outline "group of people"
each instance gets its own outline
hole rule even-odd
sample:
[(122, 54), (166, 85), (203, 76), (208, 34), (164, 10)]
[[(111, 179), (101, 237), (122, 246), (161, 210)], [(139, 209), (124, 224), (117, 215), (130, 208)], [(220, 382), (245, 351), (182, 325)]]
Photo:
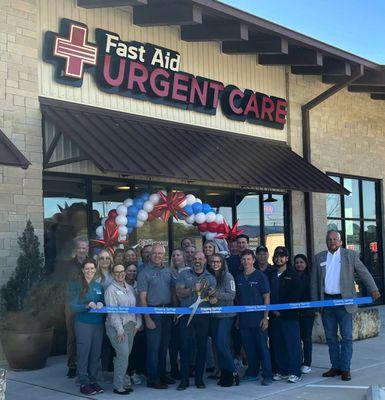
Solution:
[[(78, 377), (81, 394), (92, 395), (103, 391), (98, 382), (98, 370), (101, 363), (103, 372), (113, 368), (113, 391), (117, 394), (129, 394), (133, 390), (129, 382), (140, 383), (140, 375), (145, 375), (149, 388), (166, 389), (178, 380), (177, 390), (188, 389), (192, 377), (197, 388), (205, 388), (204, 376), (208, 352), (215, 360), (216, 369), (212, 376), (222, 388), (238, 384), (242, 381), (260, 381), (265, 387), (275, 381), (299, 382), (304, 374), (311, 372), (312, 352), (312, 331), (316, 309), (294, 309), (271, 311), (187, 315), (113, 313), (107, 314), (88, 312), (105, 306), (137, 307), (191, 307), (199, 298), (201, 307), (241, 305), (263, 305), (302, 302), (313, 300), (350, 298), (355, 297), (354, 274), (358, 274), (375, 301), (380, 295), (372, 277), (355, 252), (341, 248), (342, 242), (338, 231), (328, 231), (326, 239), (327, 250), (317, 255), (311, 266), (305, 254), (297, 254), (291, 264), (288, 249), (282, 246), (276, 248), (270, 266), (268, 249), (261, 244), (254, 253), (249, 247), (248, 235), (239, 235), (236, 241), (229, 243), (229, 254), (218, 251), (216, 241), (205, 241), (202, 252), (197, 249), (193, 239), (184, 237), (179, 248), (172, 251), (170, 268), (165, 262), (165, 248), (160, 244), (146, 245), (141, 250), (140, 264), (134, 249), (117, 249), (113, 257), (107, 250), (101, 250), (95, 259), (88, 256), (88, 242), (86, 238), (76, 238), (75, 257), (70, 264), (66, 316), (68, 336), (68, 377)], [(330, 355), (331, 369), (323, 374), (327, 377), (340, 376), (343, 381), (350, 380), (350, 362), (352, 354), (352, 315), (356, 306), (335, 306), (322, 309), (321, 313)], [(241, 363), (247, 366), (241, 378), (238, 373)], [(171, 371), (166, 371), (168, 353)], [(342, 340), (336, 335), (339, 327)]]

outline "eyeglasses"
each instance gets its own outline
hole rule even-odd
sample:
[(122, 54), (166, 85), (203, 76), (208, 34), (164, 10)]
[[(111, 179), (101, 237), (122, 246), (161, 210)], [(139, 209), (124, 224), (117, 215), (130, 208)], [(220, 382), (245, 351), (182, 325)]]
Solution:
[(115, 275), (122, 275), (126, 273), (126, 271), (116, 271), (112, 273)]

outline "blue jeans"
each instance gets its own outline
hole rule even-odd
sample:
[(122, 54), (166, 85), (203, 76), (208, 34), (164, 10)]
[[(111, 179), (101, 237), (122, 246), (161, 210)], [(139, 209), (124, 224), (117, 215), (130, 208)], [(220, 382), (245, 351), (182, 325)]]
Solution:
[(298, 319), (287, 319), (280, 317), (275, 317), (270, 319), (271, 333), (273, 340), (275, 362), (278, 373), (282, 375), (295, 375), (299, 377), (301, 376), (301, 363), (302, 359), (299, 322)]
[[(329, 349), (329, 355), (332, 368), (339, 369), (343, 371), (349, 371), (353, 350), (352, 327), (352, 314), (347, 312), (344, 306), (338, 306), (336, 307), (328, 307), (323, 309), (322, 314), (322, 318), (326, 339)], [(339, 327), (340, 334), (342, 338), (340, 342), (337, 333)]]
[(161, 377), (166, 376), (166, 357), (170, 339), (171, 327), (171, 317), (167, 315), (161, 315), (151, 314), (150, 317), (154, 321), (156, 328), (152, 330), (146, 329), (147, 349), (147, 376), (149, 384), (158, 383)]
[(241, 328), (240, 330), (243, 344), (246, 354), (248, 362), (248, 367), (245, 375), (250, 376), (257, 376), (260, 368), (260, 363), (262, 366), (262, 377), (271, 379), (272, 375), (272, 370), (269, 350), (267, 344), (267, 330), (263, 331), (259, 326), (255, 327)]
[(230, 372), (235, 372), (235, 367), (233, 358), (230, 346), (231, 331), (233, 323), (233, 317), (229, 317), (217, 318), (212, 318), (214, 341), (216, 346), (218, 358), (219, 370), (226, 370)]
[(314, 316), (303, 316), (305, 317), (300, 317), (299, 321), (300, 325), (300, 335), (303, 346), (303, 364), (310, 367), (312, 362), (312, 333), (314, 321)]

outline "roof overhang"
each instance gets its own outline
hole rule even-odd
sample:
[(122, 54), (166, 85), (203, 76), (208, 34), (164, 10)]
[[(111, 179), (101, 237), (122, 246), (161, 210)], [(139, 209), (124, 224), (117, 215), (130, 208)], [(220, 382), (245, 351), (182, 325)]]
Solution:
[(5, 134), (4, 132), (0, 130), (0, 165), (6, 165), (20, 167), (26, 170), (31, 163), (27, 159)]

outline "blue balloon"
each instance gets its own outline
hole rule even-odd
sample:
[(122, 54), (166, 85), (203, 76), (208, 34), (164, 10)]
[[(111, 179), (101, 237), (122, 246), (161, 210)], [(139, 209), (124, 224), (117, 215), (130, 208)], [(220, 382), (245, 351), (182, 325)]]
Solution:
[(128, 206), (127, 212), (127, 216), (129, 216), (136, 217), (139, 211), (139, 208), (137, 206), (133, 205), (129, 207)]
[(128, 230), (128, 234), (132, 233), (133, 231), (133, 227), (129, 227), (127, 228)]
[(150, 197), (150, 194), (148, 193), (142, 193), (139, 197), (143, 199), (144, 201), (148, 201)]
[(129, 216), (127, 219), (127, 227), (130, 228), (134, 228), (136, 226), (137, 220), (136, 216)]
[(195, 202), (192, 206), (193, 210), (195, 214), (202, 212), (202, 208), (203, 208), (202, 204), (198, 202)]
[(203, 203), (202, 208), (202, 212), (206, 214), (210, 211), (211, 207), (209, 204), (205, 203)]
[(189, 216), (193, 214), (194, 213), (193, 208), (191, 205), (186, 205), (184, 208), (184, 210), (188, 215)]
[(133, 205), (137, 207), (139, 212), (140, 209), (142, 209), (144, 203), (144, 199), (139, 197), (140, 198), (135, 198), (133, 202)]
[(216, 214), (216, 210), (212, 208), (210, 208), (209, 212), (214, 212), (212, 213)]

